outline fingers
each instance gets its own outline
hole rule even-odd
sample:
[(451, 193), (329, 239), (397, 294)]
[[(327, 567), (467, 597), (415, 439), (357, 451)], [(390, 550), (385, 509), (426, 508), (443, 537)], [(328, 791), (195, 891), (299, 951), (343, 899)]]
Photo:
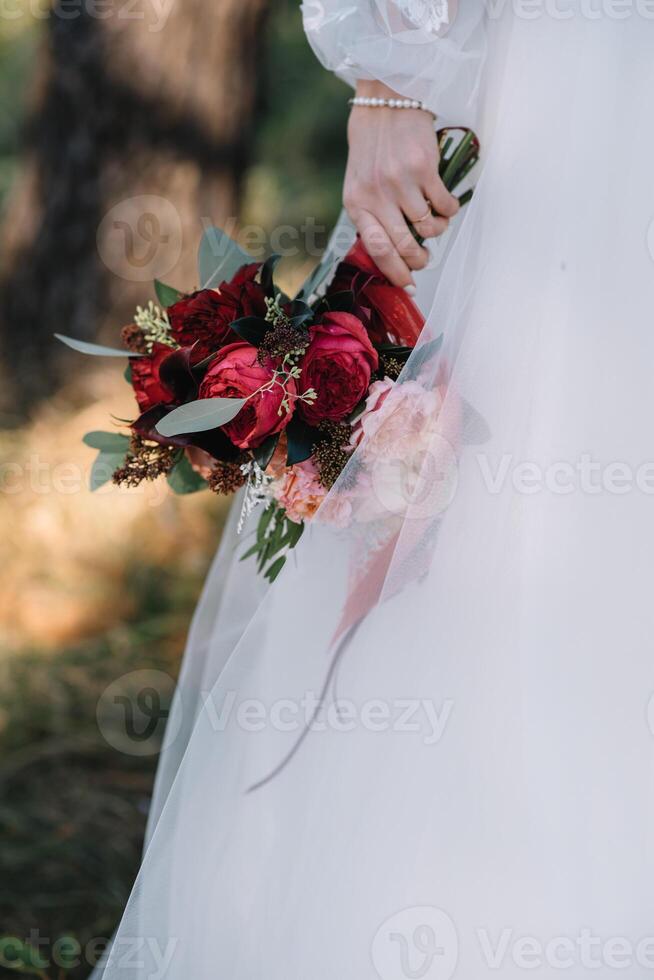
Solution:
[(454, 216), (458, 211), (460, 206), (457, 199), (449, 192), (436, 172), (427, 178), (424, 185), (425, 196), (432, 205), (434, 210), (438, 215), (448, 219)]
[(365, 210), (360, 210), (353, 218), (354, 222), (361, 237), (364, 247), (384, 276), (396, 286), (409, 287), (410, 291), (416, 288), (409, 266), (396, 247), (385, 229), (377, 218), (371, 213)]
[(416, 271), (423, 269), (428, 264), (430, 257), (429, 252), (417, 242), (409, 227), (405, 216), (398, 206), (388, 202), (377, 211), (377, 217), (399, 254), (411, 270)]
[(449, 225), (449, 219), (433, 213), (431, 204), (416, 186), (412, 192), (406, 194), (401, 201), (402, 212), (418, 234), (424, 239), (437, 237), (445, 232)]

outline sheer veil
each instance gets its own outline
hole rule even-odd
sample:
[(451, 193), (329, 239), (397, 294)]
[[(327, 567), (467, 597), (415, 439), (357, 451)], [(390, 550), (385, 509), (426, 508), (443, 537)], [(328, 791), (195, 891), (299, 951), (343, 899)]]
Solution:
[(538, 977), (611, 978), (620, 958), (623, 976), (641, 978), (654, 967), (652, 790), (654, 662), (651, 655), (652, 479), (654, 267), (647, 243), (652, 129), (641, 124), (638, 98), (654, 84), (652, 21), (589, 19), (575, 3), (571, 19), (485, 17), (481, 3), (462, 0), (450, 24), (436, 24), (427, 3), (324, 0), (303, 5), (310, 40), (326, 64), (349, 79), (369, 74), (429, 103), (448, 122), (475, 124), (482, 140), (483, 170), (474, 198), (419, 286), (427, 324), (395, 390), (382, 393), (350, 462), (274, 585), (266, 590), (247, 561), (232, 518), (195, 617), (156, 791), (143, 866), (101, 976), (113, 978), (196, 977), (283, 980), (521, 977), (536, 964)]

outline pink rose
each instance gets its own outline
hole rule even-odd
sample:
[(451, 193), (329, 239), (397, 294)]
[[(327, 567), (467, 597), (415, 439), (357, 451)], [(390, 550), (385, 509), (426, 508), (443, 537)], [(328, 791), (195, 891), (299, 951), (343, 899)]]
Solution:
[(301, 402), (299, 410), (308, 424), (315, 425), (324, 420), (339, 421), (346, 417), (367, 393), (372, 373), (378, 366), (378, 356), (361, 321), (352, 314), (343, 312), (332, 312), (324, 315), (321, 322), (310, 328), (310, 344), (301, 365), (302, 370), (300, 382), (302, 393), (312, 388), (318, 396), (314, 402)]
[(292, 417), (294, 397), (297, 393), (295, 382), (290, 378), (286, 383), (286, 391), (291, 397), (289, 412), (281, 407), (285, 396), (282, 386), (273, 382), (273, 371), (260, 364), (257, 358), (258, 353), (256, 348), (244, 342), (238, 342), (227, 346), (220, 352), (207, 371), (199, 389), (199, 398), (244, 398), (248, 400), (236, 417), (222, 428), (233, 443), (241, 449), (250, 449), (258, 447), (271, 435), (284, 429)]
[(327, 494), (327, 490), (320, 482), (317, 468), (311, 460), (307, 460), (289, 467), (285, 472), (272, 486), (273, 495), (279, 504), (285, 509), (288, 519), (297, 523), (312, 519)]

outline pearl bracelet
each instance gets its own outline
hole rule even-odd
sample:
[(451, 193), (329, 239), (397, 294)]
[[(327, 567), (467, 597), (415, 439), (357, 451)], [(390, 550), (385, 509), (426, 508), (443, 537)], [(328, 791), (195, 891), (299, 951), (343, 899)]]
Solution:
[(409, 109), (420, 110), (428, 112), (436, 119), (436, 115), (420, 100), (370, 97), (363, 97), (357, 96), (349, 99), (349, 105), (355, 107), (385, 108), (400, 109)]

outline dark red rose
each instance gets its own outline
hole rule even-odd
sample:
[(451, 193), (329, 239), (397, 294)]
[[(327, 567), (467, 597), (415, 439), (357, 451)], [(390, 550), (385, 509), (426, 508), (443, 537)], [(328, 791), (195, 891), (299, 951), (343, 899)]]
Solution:
[(154, 343), (151, 355), (131, 358), (131, 369), (132, 383), (138, 404), (142, 412), (147, 411), (157, 405), (162, 404), (169, 404), (175, 402), (175, 395), (161, 380), (159, 372), (162, 364), (174, 351), (166, 344)]
[(290, 397), (290, 411), (280, 410), (285, 395), (281, 385), (275, 384), (267, 391), (259, 392), (273, 377), (272, 371), (258, 362), (258, 349), (246, 343), (240, 342), (225, 347), (211, 363), (200, 386), (199, 398), (248, 398), (247, 402), (235, 418), (221, 428), (240, 449), (250, 449), (258, 447), (271, 435), (285, 428), (292, 416), (296, 384), (290, 379), (285, 386)]
[(318, 395), (314, 402), (298, 402), (299, 410), (307, 423), (315, 425), (324, 420), (339, 421), (352, 411), (365, 395), (370, 385), (371, 374), (378, 368), (378, 356), (362, 323), (356, 316), (345, 312), (331, 312), (324, 315), (321, 322), (310, 327), (310, 344), (301, 364), (300, 388), (303, 393), (313, 388)]
[(260, 268), (259, 262), (242, 267), (230, 282), (222, 283), (218, 289), (202, 289), (182, 298), (167, 310), (174, 338), (180, 346), (192, 346), (197, 340), (196, 355), (199, 361), (237, 338), (230, 329), (230, 324), (238, 318), (249, 315), (266, 316), (265, 296), (262, 287), (254, 280)]
[(370, 335), (374, 343), (379, 345), (389, 343), (414, 347), (425, 323), (423, 315), (404, 289), (390, 284), (367, 253), (359, 238), (355, 244), (339, 265), (327, 294), (348, 290), (354, 291), (360, 305), (370, 310)]

